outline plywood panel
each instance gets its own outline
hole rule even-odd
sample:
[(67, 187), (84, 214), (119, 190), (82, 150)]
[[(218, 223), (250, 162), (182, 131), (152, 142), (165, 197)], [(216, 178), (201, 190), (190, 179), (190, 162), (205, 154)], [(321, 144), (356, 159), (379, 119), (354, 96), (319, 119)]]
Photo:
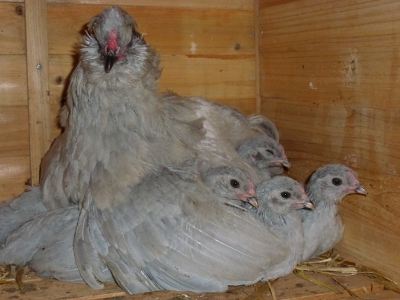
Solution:
[(400, 139), (398, 134), (400, 127), (398, 100), (400, 93), (398, 88), (400, 63), (398, 56), (400, 45), (400, 3), (396, 1), (309, 1), (260, 1), (260, 56), (261, 112), (275, 121), (281, 133), (282, 143), (287, 150), (287, 154), (293, 163), (293, 168), (289, 174), (302, 181), (317, 168), (331, 162), (344, 163), (356, 170), (369, 193), (367, 198), (354, 196), (346, 197), (341, 206), (346, 226), (344, 239), (338, 248), (342, 255), (374, 267), (400, 282), (399, 260), (400, 244), (400, 211), (397, 207), (400, 182)]
[(22, 193), (28, 186), (30, 175), (30, 156), (0, 156), (0, 202), (5, 200), (14, 198)]
[(24, 9), (23, 4), (19, 3), (4, 3), (0, 2), (0, 54), (25, 54), (25, 28)]
[(253, 102), (255, 97), (254, 56), (242, 58), (231, 57), (227, 59), (194, 57), (180, 56), (163, 56), (163, 72), (160, 81), (160, 89), (165, 90), (170, 89), (184, 96), (194, 95), (207, 97), (214, 100), (233, 99), (247, 99), (253, 97)]
[(0, 99), (0, 106), (6, 106), (27, 105), (27, 92), (26, 69), (26, 55), (0, 55)]
[(9, 106), (5, 107), (0, 107), (0, 157), (11, 156), (24, 156), (29, 155), (29, 138), (28, 115), (28, 111), (27, 106)]
[[(254, 54), (254, 40), (252, 36), (254, 32), (254, 18), (253, 11), (206, 9), (192, 9), (156, 7), (123, 6), (124, 9), (134, 17), (138, 24), (138, 30), (144, 35), (147, 42), (154, 47), (163, 55), (175, 54), (220, 55), (233, 55)], [(94, 16), (108, 6), (54, 5), (48, 5), (49, 33), (49, 54), (68, 54), (73, 53), (74, 49), (80, 42), (81, 34), (85, 28), (85, 24)]]
[[(206, 8), (211, 9), (215, 8), (222, 9), (250, 10), (252, 10), (253, 6), (253, 0), (217, 0), (219, 1), (211, 0), (192, 0), (188, 1), (176, 0), (136, 0), (134, 3), (135, 6), (150, 6), (165, 7), (196, 8)], [(95, 3), (105, 5), (131, 5), (133, 0), (96, 0)], [(94, 0), (48, 0), (49, 3), (68, 4), (94, 4)]]

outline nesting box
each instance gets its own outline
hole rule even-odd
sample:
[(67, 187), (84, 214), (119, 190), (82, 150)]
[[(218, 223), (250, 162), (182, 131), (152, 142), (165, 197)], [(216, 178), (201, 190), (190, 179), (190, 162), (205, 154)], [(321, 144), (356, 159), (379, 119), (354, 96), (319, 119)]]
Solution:
[(171, 90), (183, 96), (201, 95), (219, 103), (231, 105), (246, 114), (262, 114), (274, 121), (280, 132), (281, 141), (292, 164), (289, 176), (303, 182), (316, 168), (329, 163), (344, 163), (358, 172), (360, 180), (369, 193), (367, 197), (349, 196), (342, 201), (340, 210), (345, 226), (344, 238), (336, 249), (344, 257), (374, 268), (396, 281), (400, 282), (400, 208), (398, 199), (400, 191), (400, 137), (400, 111), (398, 98), (400, 94), (400, 2), (385, 0), (378, 1), (312, 0), (138, 0), (23, 0), (17, 1), (0, 1), (0, 156), (0, 200), (10, 199), (22, 193), (27, 187), (38, 183), (40, 160), (60, 131), (57, 121), (57, 115), (68, 84), (68, 78), (77, 62), (79, 44), (87, 22), (109, 5), (120, 5), (136, 19), (139, 30), (162, 58), (163, 72), (160, 81), (160, 91)]

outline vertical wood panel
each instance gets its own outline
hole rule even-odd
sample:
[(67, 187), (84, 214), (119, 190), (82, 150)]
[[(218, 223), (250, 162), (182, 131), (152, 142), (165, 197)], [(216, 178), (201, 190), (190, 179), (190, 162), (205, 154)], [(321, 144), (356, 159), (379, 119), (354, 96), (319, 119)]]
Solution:
[(26, 1), (25, 5), (26, 15), (26, 36), (27, 58), (27, 71), (30, 129), (31, 174), (32, 184), (37, 184), (39, 181), (39, 169), (41, 159), (48, 149), (50, 145), (50, 119), (48, 71), (48, 52), (47, 29), (47, 0), (37, 0), (35, 1)]
[(328, 163), (343, 163), (356, 170), (370, 195), (366, 197), (347, 196), (339, 206), (346, 226), (344, 238), (337, 248), (344, 257), (373, 267), (396, 281), (400, 281), (400, 211), (397, 207), (400, 190), (400, 136), (400, 110), (399, 106), (400, 90), (400, 61), (399, 57), (400, 41), (400, 2), (388, 0), (380, 1), (344, 1), (328, 0), (274, 1), (260, 0), (260, 30), (265, 32), (260, 38), (261, 112), (275, 121), (281, 133), (281, 140), (293, 165), (290, 175), (303, 182), (316, 168)]
[(256, 92), (255, 90), (256, 98), (255, 111), (256, 115), (261, 113), (261, 109), (260, 84), (260, 52), (259, 47), (260, 29), (259, 20), (260, 22), (259, 5), (259, 0), (254, 0), (254, 18), (255, 32), (254, 36), (255, 40), (255, 66), (256, 70), (255, 83)]

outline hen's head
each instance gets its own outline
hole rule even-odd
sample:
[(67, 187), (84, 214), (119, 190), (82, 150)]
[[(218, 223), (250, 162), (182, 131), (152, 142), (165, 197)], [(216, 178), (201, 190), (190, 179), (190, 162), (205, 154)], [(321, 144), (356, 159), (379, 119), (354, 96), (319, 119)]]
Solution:
[(340, 164), (329, 164), (316, 170), (311, 177), (306, 187), (307, 193), (314, 202), (318, 205), (318, 203), (333, 204), (338, 204), (344, 196), (355, 193), (367, 195), (366, 191), (359, 181), (357, 173), (347, 166)]
[(136, 30), (137, 25), (133, 18), (128, 13), (117, 6), (114, 6), (103, 10), (103, 12), (92, 19), (88, 25), (88, 34), (98, 42), (98, 49), (104, 64), (104, 69), (106, 73), (110, 72), (113, 66), (117, 61), (121, 61), (128, 53), (132, 47), (134, 43), (144, 43), (141, 38), (140, 34)]

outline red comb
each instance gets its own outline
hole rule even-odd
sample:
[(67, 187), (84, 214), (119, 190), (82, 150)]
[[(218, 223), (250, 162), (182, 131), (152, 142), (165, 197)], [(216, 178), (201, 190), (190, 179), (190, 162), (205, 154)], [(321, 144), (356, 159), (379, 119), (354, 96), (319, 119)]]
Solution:
[(118, 50), (117, 36), (117, 32), (114, 28), (110, 33), (110, 37), (109, 40), (107, 47), (107, 49), (114, 51)]

